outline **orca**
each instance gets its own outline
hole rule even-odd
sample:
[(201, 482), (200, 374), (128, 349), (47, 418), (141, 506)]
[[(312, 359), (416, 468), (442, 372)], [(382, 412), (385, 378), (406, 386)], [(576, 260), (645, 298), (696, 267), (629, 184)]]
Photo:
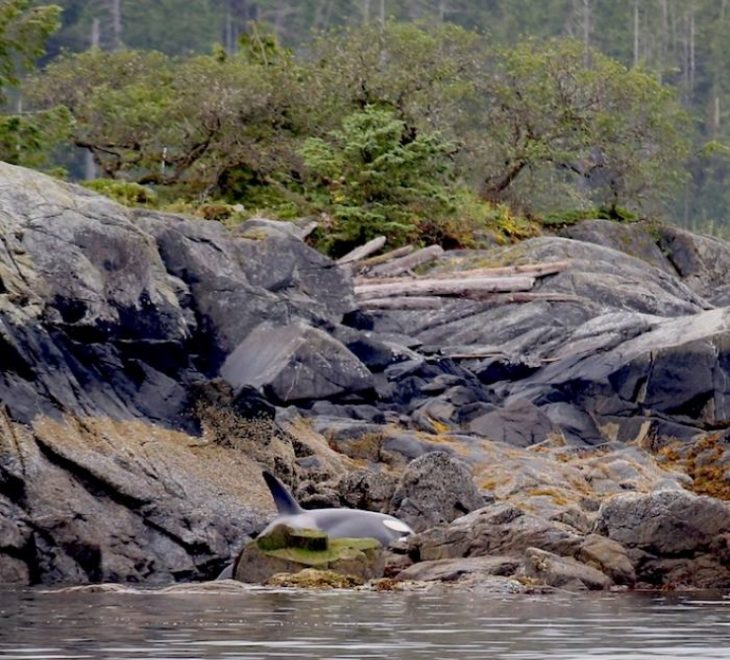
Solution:
[(413, 533), (410, 526), (393, 516), (377, 512), (346, 508), (305, 509), (301, 507), (281, 481), (268, 471), (263, 471), (262, 475), (271, 493), (278, 512), (277, 517), (261, 532), (263, 536), (276, 526), (282, 524), (295, 528), (317, 529), (324, 532), (331, 538), (374, 538), (384, 547), (396, 540)]

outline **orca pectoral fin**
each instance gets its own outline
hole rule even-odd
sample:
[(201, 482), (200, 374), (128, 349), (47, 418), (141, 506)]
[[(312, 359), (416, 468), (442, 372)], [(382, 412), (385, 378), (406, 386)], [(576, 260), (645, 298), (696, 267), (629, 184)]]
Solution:
[(279, 514), (284, 515), (292, 515), (301, 513), (303, 510), (296, 501), (281, 481), (268, 471), (264, 470), (262, 475), (272, 495)]

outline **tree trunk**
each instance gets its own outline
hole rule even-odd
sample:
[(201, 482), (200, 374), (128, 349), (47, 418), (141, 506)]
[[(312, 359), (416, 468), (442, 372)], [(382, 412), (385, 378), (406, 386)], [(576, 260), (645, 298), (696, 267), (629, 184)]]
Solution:
[(122, 34), (123, 28), (121, 6), (121, 0), (111, 0), (112, 30), (112, 50), (120, 50), (122, 47)]
[(634, 4), (633, 23), (633, 64), (635, 68), (639, 66), (639, 47), (640, 43), (639, 38), (639, 28), (640, 28), (638, 0), (635, 0)]

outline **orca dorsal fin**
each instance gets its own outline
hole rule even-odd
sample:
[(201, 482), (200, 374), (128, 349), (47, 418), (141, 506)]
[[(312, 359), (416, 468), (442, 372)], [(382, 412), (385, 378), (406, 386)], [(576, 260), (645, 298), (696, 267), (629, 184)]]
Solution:
[(291, 494), (280, 480), (268, 471), (264, 470), (262, 475), (270, 491), (273, 498), (279, 514), (286, 515), (300, 514), (303, 510), (296, 501)]

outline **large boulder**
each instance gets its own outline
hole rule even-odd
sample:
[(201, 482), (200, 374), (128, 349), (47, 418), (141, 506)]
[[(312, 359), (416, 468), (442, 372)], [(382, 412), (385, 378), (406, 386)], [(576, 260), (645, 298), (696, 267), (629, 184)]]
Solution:
[(409, 463), (397, 486), (391, 502), (391, 510), (392, 514), (408, 523), (415, 531), (421, 531), (438, 524), (447, 523), (465, 514), (480, 508), (485, 504), (485, 499), (475, 486), (470, 470), (466, 464), (443, 451), (436, 451), (424, 455)]
[(730, 583), (730, 567), (727, 563), (730, 534), (730, 506), (724, 502), (705, 496), (699, 496), (683, 491), (672, 490), (643, 494), (627, 494), (614, 497), (601, 504), (594, 530), (625, 546), (634, 557), (637, 579), (653, 585), (668, 586), (691, 586), (707, 588), (727, 587)]
[(212, 579), (245, 538), (266, 522), (255, 484), (259, 469), (241, 453), (194, 441), (189, 436), (139, 422), (117, 422), (89, 419), (61, 422), (37, 418), (32, 429), (15, 424), (4, 417), (0, 420), (0, 582), (33, 583), (142, 582), (162, 583), (175, 580)]
[[(271, 238), (248, 239), (217, 223), (139, 209), (130, 210), (90, 191), (0, 162), (0, 351), (5, 357), (0, 378), (0, 395), (13, 419), (29, 423), (37, 415), (58, 415), (66, 412), (119, 419), (139, 418), (191, 430), (189, 385), (216, 375), (223, 361), (256, 328), (265, 322), (274, 327), (305, 323), (315, 328), (334, 328), (354, 306), (349, 274), (295, 237), (282, 232)], [(345, 354), (347, 365), (356, 364), (360, 380), (369, 378), (366, 370), (334, 339), (318, 336), (332, 358)]]
[(283, 525), (277, 525), (267, 533), (246, 545), (235, 562), (233, 573), (234, 580), (251, 583), (266, 583), (272, 576), (283, 573), (294, 573), (313, 568), (366, 580), (382, 577), (384, 569), (384, 556), (380, 543), (374, 539), (329, 539), (325, 533), (318, 530), (293, 529)]
[[(714, 429), (730, 417), (730, 311), (724, 308), (670, 319), (645, 319), (642, 333), (622, 338), (582, 331), (573, 333), (572, 342), (555, 355), (555, 359), (538, 372), (514, 385), (511, 397), (531, 400), (537, 405), (553, 406), (559, 402), (575, 405), (589, 414), (606, 440), (630, 441), (649, 434), (689, 439), (704, 429)], [(552, 415), (548, 406), (545, 414)]]
[(596, 531), (630, 548), (636, 548), (660, 556), (681, 556), (706, 550), (716, 538), (730, 531), (730, 506), (724, 502), (705, 496), (699, 496), (683, 491), (672, 490), (643, 494), (632, 494), (618, 495), (604, 502), (599, 511), (595, 527)]
[(303, 323), (299, 322), (278, 327), (263, 323), (250, 333), (229, 356), (221, 368), (221, 375), (237, 390), (245, 386), (260, 388), (275, 401), (282, 403), (331, 398), (351, 393), (365, 392), (373, 387), (372, 376), (366, 367), (342, 344), (326, 333)]
[(497, 502), (458, 518), (449, 524), (431, 528), (413, 536), (409, 541), (412, 550), (422, 560), (431, 560), (499, 554), (516, 555), (533, 546), (563, 556), (574, 556), (582, 542), (582, 536), (566, 524), (531, 514), (511, 504)]

